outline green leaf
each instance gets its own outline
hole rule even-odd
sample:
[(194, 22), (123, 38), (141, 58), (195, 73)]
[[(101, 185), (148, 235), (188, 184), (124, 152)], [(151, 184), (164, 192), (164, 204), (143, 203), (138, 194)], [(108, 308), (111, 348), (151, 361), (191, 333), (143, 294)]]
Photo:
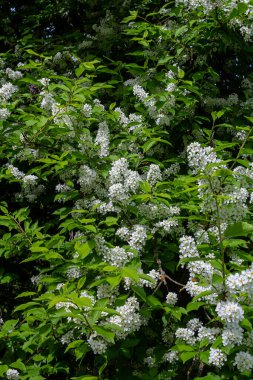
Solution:
[(210, 352), (209, 351), (209, 350), (201, 352), (200, 353), (200, 357), (201, 361), (208, 365)]
[(24, 372), (26, 371), (26, 367), (22, 361), (20, 360), (22, 359), (19, 359), (15, 362), (11, 363), (10, 367), (17, 369), (18, 369)]
[(31, 292), (27, 291), (29, 292), (24, 292), (18, 295), (16, 298), (28, 297), (29, 296), (36, 295), (36, 292)]
[(178, 77), (181, 79), (183, 79), (185, 75), (185, 72), (181, 69), (179, 69), (178, 72)]
[(175, 349), (180, 352), (184, 352), (185, 351), (189, 352), (194, 351), (194, 348), (192, 346), (184, 344), (176, 344), (178, 345), (174, 346), (174, 350)]
[(245, 222), (237, 222), (233, 224), (228, 226), (224, 233), (225, 236), (227, 237), (246, 236), (253, 232), (253, 225), (250, 224)]
[(86, 376), (75, 377), (71, 377), (71, 380), (98, 380), (99, 378), (95, 376), (94, 376), (84, 375)]
[(82, 244), (78, 242), (75, 245), (75, 249), (79, 254), (82, 259), (83, 259), (88, 256), (91, 251), (95, 246), (95, 242), (94, 240), (90, 240), (83, 244)]
[(9, 368), (7, 365), (0, 365), (0, 376), (3, 376)]
[(131, 288), (145, 303), (146, 301), (146, 296), (147, 298), (145, 291), (142, 287), (134, 285), (132, 285)]
[(153, 295), (149, 295), (147, 298), (147, 304), (151, 306), (156, 308), (157, 307), (163, 307), (160, 301)]
[(93, 308), (91, 313), (90, 318), (89, 318), (92, 325), (95, 324), (100, 317), (106, 306), (109, 300), (107, 299), (109, 298), (105, 298), (98, 300), (95, 304)]
[(94, 329), (98, 334), (99, 335), (100, 335), (110, 342), (113, 343), (114, 343), (114, 341), (115, 333), (100, 326), (95, 326)]
[(122, 268), (121, 272), (123, 277), (127, 277), (134, 280), (136, 282), (140, 281), (139, 280), (139, 275), (137, 271), (137, 270), (127, 267), (123, 267), (125, 268)]
[(186, 308), (187, 312), (194, 311), (192, 310), (197, 310), (202, 306), (206, 304), (205, 302), (190, 302), (187, 306)]
[(82, 75), (85, 70), (85, 69), (84, 65), (80, 64), (78, 68), (75, 69), (75, 73), (78, 78)]
[(219, 376), (215, 374), (211, 373), (209, 373), (209, 374), (203, 377), (195, 377), (194, 380), (220, 380), (223, 379)]
[(130, 16), (124, 18), (122, 22), (123, 23), (127, 23), (136, 19), (138, 15), (138, 11), (130, 11)]
[(180, 357), (183, 362), (184, 363), (185, 363), (197, 355), (197, 353), (195, 352), (184, 352), (182, 353), (181, 353)]
[(188, 27), (187, 25), (183, 25), (183, 26), (176, 30), (175, 35), (175, 37), (177, 37), (186, 32), (187, 30), (188, 32)]
[(69, 344), (68, 345), (65, 351), (65, 353), (69, 351), (71, 349), (77, 348), (78, 347), (82, 344), (83, 344), (84, 341), (82, 340), (76, 340), (74, 341)]
[(251, 322), (247, 319), (243, 319), (240, 323), (241, 327), (242, 327), (248, 331), (252, 331), (252, 326)]

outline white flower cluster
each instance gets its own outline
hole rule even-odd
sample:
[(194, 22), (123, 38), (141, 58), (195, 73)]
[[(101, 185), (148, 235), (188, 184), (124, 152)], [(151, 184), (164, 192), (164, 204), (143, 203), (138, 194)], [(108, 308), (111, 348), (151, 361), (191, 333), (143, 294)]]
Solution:
[(174, 83), (169, 83), (165, 89), (165, 91), (169, 92), (170, 93), (175, 91), (176, 89), (176, 84)]
[(178, 328), (175, 333), (176, 338), (182, 340), (188, 344), (191, 344), (189, 345), (195, 344), (196, 340), (195, 333), (192, 329), (188, 328)]
[(147, 173), (147, 177), (146, 179), (148, 183), (152, 186), (155, 186), (157, 182), (162, 181), (162, 176), (161, 171), (158, 165), (154, 164), (151, 164)]
[[(188, 258), (196, 260), (180, 264), (183, 268), (186, 264), (186, 268), (190, 271), (189, 272), (190, 277), (184, 289), (193, 297), (198, 295), (203, 292), (210, 292), (210, 294), (207, 294), (200, 298), (212, 304), (215, 303), (216, 299), (218, 295), (217, 291), (219, 286), (213, 287), (212, 284), (212, 277), (214, 273), (221, 274), (218, 270), (213, 268), (211, 262), (204, 260), (199, 257), (199, 253), (194, 239), (190, 236), (185, 236), (185, 235), (180, 238), (179, 253), (180, 259), (184, 259)], [(211, 252), (206, 258), (213, 258), (213, 254)]]
[(35, 185), (37, 181), (38, 177), (34, 175), (25, 175), (22, 179), (24, 185)]
[(117, 235), (124, 240), (126, 240), (130, 246), (130, 247), (139, 251), (142, 249), (146, 242), (147, 236), (147, 230), (146, 226), (142, 225), (134, 225), (131, 229), (131, 230), (126, 227), (119, 228), (116, 232), (116, 236)]
[[(89, 294), (88, 292), (84, 290), (84, 291), (81, 292), (80, 297), (81, 298), (88, 298), (91, 302), (91, 306), (95, 306), (94, 305), (96, 301), (94, 296)], [(84, 306), (83, 309), (84, 311), (88, 311), (90, 310), (90, 306)]]
[(97, 287), (97, 299), (106, 298), (108, 298), (110, 301), (111, 304), (114, 301), (116, 297), (119, 293), (118, 288), (112, 288), (109, 284), (103, 283)]
[(55, 188), (56, 192), (59, 192), (60, 193), (69, 191), (71, 189), (68, 185), (64, 184), (57, 184)]
[(111, 248), (107, 247), (105, 239), (101, 236), (97, 235), (95, 239), (96, 243), (96, 249), (98, 253), (98, 255), (102, 256), (104, 261), (114, 266), (118, 267), (122, 267), (134, 257), (133, 253), (129, 251), (126, 251), (125, 249), (118, 246)]
[(6, 74), (8, 78), (12, 80), (16, 80), (22, 78), (23, 76), (23, 74), (19, 71), (15, 71), (9, 68), (6, 68)]
[(50, 83), (50, 79), (48, 78), (42, 78), (38, 80), (42, 85), (43, 87), (47, 87)]
[(76, 279), (80, 277), (81, 275), (80, 269), (76, 267), (71, 267), (73, 268), (69, 268), (66, 273), (69, 280), (70, 279)]
[(87, 342), (91, 348), (94, 354), (102, 354), (106, 352), (108, 344), (106, 341), (95, 332), (93, 332), (89, 337), (87, 340)]
[[(149, 281), (145, 279), (140, 278), (138, 283), (139, 285), (144, 286), (151, 288), (155, 288), (156, 286), (157, 281), (159, 280), (161, 276), (160, 272), (154, 269), (153, 269), (146, 274), (151, 277), (154, 281), (154, 282)], [(143, 273), (142, 268), (141, 270), (140, 268), (139, 273)]]
[(145, 99), (149, 97), (149, 94), (139, 85), (134, 85), (133, 88), (133, 93), (140, 101), (144, 101)]
[(250, 268), (244, 270), (239, 273), (231, 274), (227, 277), (226, 281), (226, 285), (228, 290), (231, 295), (241, 295), (239, 294), (247, 295), (251, 300), (253, 296), (253, 264), (251, 264)]
[(219, 368), (223, 367), (227, 359), (227, 357), (225, 353), (224, 353), (219, 349), (211, 348), (208, 362), (211, 365), (213, 365)]
[(230, 327), (224, 328), (222, 332), (222, 342), (223, 346), (232, 345), (232, 346), (239, 345), (242, 343), (243, 339), (243, 329), (238, 325), (230, 325)]
[(156, 360), (154, 356), (154, 347), (153, 347), (146, 349), (146, 355), (148, 355), (144, 358), (143, 363), (147, 365), (150, 368), (154, 367), (156, 364)]
[(41, 92), (42, 98), (40, 107), (43, 109), (45, 109), (47, 111), (52, 111), (53, 106), (57, 103), (56, 102), (54, 99), (52, 94), (51, 93), (47, 93)]
[(106, 255), (103, 255), (103, 259), (110, 264), (117, 267), (124, 267), (124, 265), (130, 261), (134, 256), (133, 252), (127, 251), (123, 248), (121, 248), (118, 246), (116, 246), (116, 247), (108, 249), (106, 252)]
[(74, 338), (73, 331), (71, 330), (69, 331), (63, 335), (61, 336), (60, 340), (62, 344), (69, 344), (70, 342), (74, 340)]
[(169, 363), (172, 364), (179, 360), (179, 353), (176, 351), (169, 351), (168, 353), (164, 354), (163, 359), (164, 361)]
[(17, 168), (10, 164), (7, 164), (8, 169), (9, 169), (14, 177), (22, 181), (24, 185), (24, 186), (29, 185), (34, 185), (37, 183), (38, 177), (34, 175), (26, 175)]
[[(142, 115), (139, 115), (132, 113), (127, 117), (124, 113), (120, 108), (121, 107), (117, 107), (116, 109), (115, 107), (115, 112), (119, 113), (119, 121), (123, 128), (128, 128), (128, 132), (134, 131), (137, 128), (141, 125), (143, 121), (142, 119)], [(131, 124), (130, 126), (128, 125)]]
[(180, 170), (180, 165), (177, 163), (173, 163), (175, 164), (172, 164), (167, 168), (164, 170), (163, 175), (168, 177), (178, 174)]
[(217, 304), (216, 309), (216, 311), (221, 320), (227, 323), (228, 325), (231, 324), (238, 326), (239, 322), (244, 319), (244, 312), (242, 308), (239, 304), (234, 301), (221, 301)]
[(99, 123), (99, 126), (97, 134), (95, 141), (95, 145), (100, 145), (100, 148), (99, 157), (104, 157), (108, 156), (109, 152), (110, 138), (110, 134), (108, 126), (106, 121)]
[(131, 234), (130, 238), (128, 242), (131, 248), (135, 249), (139, 251), (142, 249), (146, 242), (147, 236), (147, 231), (146, 226), (142, 225), (134, 225), (132, 228)]
[(58, 103), (54, 103), (52, 104), (52, 108), (51, 110), (54, 117), (53, 119), (55, 124), (59, 124), (68, 126), (70, 129), (73, 125), (73, 120), (68, 113), (70, 112), (68, 111), (73, 111), (73, 108), (71, 107), (61, 107)]
[(149, 97), (151, 96), (143, 89), (143, 87), (138, 84), (135, 84), (133, 87), (133, 94), (147, 107), (150, 117), (154, 118), (155, 120), (157, 117), (157, 110), (155, 104), (155, 100)]
[(166, 303), (170, 304), (168, 305), (173, 305), (173, 306), (177, 303), (178, 299), (178, 298), (177, 294), (173, 292), (169, 292), (166, 297)]
[[(214, 152), (213, 148), (209, 147), (206, 147), (202, 148), (200, 144), (197, 142), (195, 142), (190, 144), (187, 148), (187, 155), (189, 166), (193, 169), (193, 173), (203, 172), (206, 171), (206, 168), (208, 164), (219, 163), (220, 161), (217, 157), (215, 152)], [(215, 169), (213, 168), (212, 168), (211, 172)]]
[(19, 378), (19, 372), (17, 370), (13, 369), (8, 369), (6, 373), (6, 375), (7, 379), (11, 380), (15, 380)]
[(1, 121), (5, 120), (11, 115), (10, 111), (6, 108), (0, 108), (0, 119)]
[(97, 172), (93, 169), (86, 165), (82, 165), (79, 170), (79, 178), (78, 183), (80, 184), (81, 188), (84, 193), (90, 193), (97, 185), (98, 177)]
[(125, 189), (124, 185), (121, 183), (114, 183), (116, 184), (112, 184), (109, 188), (108, 194), (111, 201), (116, 203), (121, 202), (122, 204), (126, 204), (129, 198), (129, 196)]
[(111, 170), (109, 171), (109, 175), (108, 179), (109, 187), (108, 194), (110, 201), (115, 202), (120, 202), (124, 204), (128, 203), (129, 201), (130, 194), (136, 192), (139, 186), (141, 179), (140, 175), (136, 172), (128, 169), (128, 161), (124, 158), (115, 161), (112, 166)]
[(237, 367), (240, 372), (250, 372), (253, 368), (253, 357), (250, 353), (242, 351), (241, 351), (236, 354), (235, 359), (233, 365)]
[(189, 344), (194, 344), (198, 342), (200, 342), (207, 339), (209, 343), (213, 343), (214, 341), (220, 333), (220, 329), (218, 328), (208, 328), (202, 325), (204, 324), (197, 318), (194, 318), (187, 323), (186, 328), (179, 328), (177, 329), (175, 334), (177, 338)]
[(199, 253), (196, 246), (195, 239), (190, 236), (185, 236), (184, 234), (184, 236), (180, 238), (179, 253), (179, 255), (180, 259), (189, 258), (195, 258), (199, 257)]
[(58, 310), (64, 308), (65, 310), (65, 312), (69, 313), (71, 312), (70, 307), (76, 309), (77, 309), (77, 307), (74, 303), (70, 302), (57, 302), (55, 306), (56, 310)]
[[(244, 183), (248, 188), (247, 180), (245, 183), (245, 176), (248, 176), (248, 181), (252, 179), (252, 169), (240, 169), (234, 170), (233, 179), (233, 184), (230, 177), (225, 184), (224, 184), (219, 176), (215, 175), (215, 171), (219, 168), (215, 165), (207, 170), (207, 165), (212, 163), (213, 164), (221, 162), (220, 161), (211, 147), (201, 148), (200, 143), (191, 143), (187, 149), (189, 165), (192, 168), (194, 173), (201, 173), (209, 175), (205, 178), (198, 179), (198, 196), (201, 200), (201, 212), (208, 213), (210, 214), (212, 219), (215, 220), (219, 219), (223, 223), (227, 222), (227, 220), (234, 221), (241, 221), (246, 215), (248, 211), (247, 201), (249, 197), (249, 193), (246, 187), (242, 186), (242, 182), (241, 178), (244, 176)], [(226, 169), (226, 165), (221, 165), (218, 167)]]
[(0, 99), (1, 101), (5, 101), (9, 100), (14, 93), (18, 91), (18, 87), (13, 85), (12, 83), (7, 83), (3, 85), (2, 86), (0, 89)]
[(157, 231), (158, 231), (163, 234), (168, 233), (170, 233), (174, 228), (178, 226), (178, 222), (176, 220), (168, 219), (166, 220), (165, 220), (158, 222), (154, 224), (154, 228), (152, 229), (152, 233), (154, 233)]
[(90, 104), (86, 103), (83, 105), (83, 110), (84, 116), (88, 118), (91, 117), (92, 111), (92, 106)]
[(206, 340), (206, 339), (210, 342), (208, 343), (213, 343), (217, 337), (220, 333), (220, 329), (218, 328), (209, 328), (202, 326), (204, 327), (200, 327), (198, 331), (198, 335), (197, 340), (201, 342), (202, 340)]
[(152, 221), (156, 219), (162, 219), (162, 220), (166, 219), (175, 215), (179, 215), (180, 213), (180, 208), (175, 206), (168, 206), (162, 203), (158, 204), (149, 203), (145, 204), (142, 204), (138, 206), (138, 210), (141, 216), (145, 217), (145, 219)]
[(120, 315), (114, 315), (108, 318), (104, 323), (110, 323), (118, 325), (122, 329), (115, 330), (115, 334), (118, 339), (123, 339), (128, 335), (140, 329), (142, 322), (140, 314), (138, 313), (139, 307), (139, 303), (135, 297), (131, 297), (127, 299), (126, 303), (122, 306), (117, 307), (116, 310)]
[[(185, 7), (189, 10), (202, 10), (204, 17), (208, 16), (211, 12), (215, 11), (221, 13), (223, 17), (229, 17), (232, 11), (237, 8), (238, 2), (234, 0), (220, 0), (216, 1), (208, 0), (176, 0), (176, 6), (181, 5)], [(244, 13), (240, 12), (240, 16), (229, 18), (227, 19), (231, 27), (238, 28), (246, 41), (251, 41), (253, 36), (252, 20), (252, 16), (253, 6), (249, 0), (241, 0), (239, 4), (244, 4), (248, 7), (242, 12)]]

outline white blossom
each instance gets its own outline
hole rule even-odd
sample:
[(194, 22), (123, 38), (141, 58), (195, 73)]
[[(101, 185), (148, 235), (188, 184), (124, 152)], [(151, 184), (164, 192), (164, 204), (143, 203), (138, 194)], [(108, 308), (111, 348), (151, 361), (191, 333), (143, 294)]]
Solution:
[(92, 106), (89, 104), (85, 103), (83, 106), (83, 109), (82, 109), (85, 116), (86, 117), (88, 118), (91, 117), (92, 111)]
[(76, 279), (80, 277), (81, 275), (80, 269), (76, 267), (71, 267), (73, 268), (69, 268), (67, 271), (67, 273), (66, 273), (68, 278), (71, 279)]
[(253, 368), (253, 356), (249, 353), (247, 352), (241, 351), (236, 354), (235, 359), (233, 365), (237, 367), (240, 372), (248, 372), (252, 370)]
[(14, 93), (18, 91), (18, 87), (13, 85), (12, 83), (7, 83), (3, 85), (2, 86), (0, 89), (0, 100), (5, 101), (9, 100)]
[(50, 79), (48, 78), (42, 78), (38, 80), (42, 85), (43, 87), (47, 87), (50, 83)]
[(100, 123), (99, 122), (99, 126), (97, 134), (95, 141), (95, 145), (100, 145), (100, 150), (99, 155), (101, 158), (104, 157), (108, 156), (109, 152), (109, 146), (110, 142), (109, 137), (110, 139), (110, 134), (108, 126), (106, 122), (105, 121)]
[(168, 305), (173, 305), (173, 306), (177, 303), (178, 299), (178, 298), (177, 294), (173, 292), (169, 292), (166, 297), (166, 303), (170, 304)]
[(139, 308), (139, 303), (135, 297), (129, 297), (124, 305), (116, 307), (116, 311), (120, 314), (118, 315), (114, 315), (110, 317), (106, 322), (111, 323), (118, 325), (121, 329), (119, 330), (115, 330), (115, 334), (118, 339), (124, 338), (128, 335), (140, 329), (142, 322), (141, 318), (138, 312)]
[(238, 324), (244, 317), (244, 312), (242, 308), (239, 304), (234, 301), (219, 301), (216, 307), (216, 311), (221, 320), (226, 322), (227, 323)]
[(7, 75), (9, 79), (15, 80), (19, 79), (23, 77), (23, 74), (19, 71), (15, 71), (9, 68), (6, 68), (6, 75)]
[(7, 379), (11, 380), (15, 380), (19, 378), (19, 371), (18, 371), (15, 369), (8, 369), (6, 373), (6, 375)]
[(106, 352), (108, 344), (106, 341), (95, 332), (93, 332), (89, 337), (87, 340), (87, 342), (91, 348), (94, 354), (102, 354)]
[(6, 108), (0, 108), (0, 120), (5, 120), (11, 115), (10, 111)]
[(243, 330), (240, 326), (236, 325), (237, 326), (232, 326), (224, 329), (222, 332), (222, 342), (223, 346), (232, 345), (239, 345), (242, 343), (243, 339)]
[(208, 362), (211, 365), (213, 365), (219, 368), (223, 367), (227, 359), (227, 357), (225, 353), (224, 353), (219, 349), (211, 348)]

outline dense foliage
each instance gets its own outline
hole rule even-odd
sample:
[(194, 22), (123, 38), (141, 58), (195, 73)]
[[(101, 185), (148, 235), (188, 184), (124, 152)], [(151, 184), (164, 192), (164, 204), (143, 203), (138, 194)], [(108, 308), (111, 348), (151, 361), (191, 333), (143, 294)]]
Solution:
[(4, 379), (39, 380), (48, 379), (161, 380), (174, 379), (237, 380), (252, 379), (253, 359), (253, 254), (253, 161), (253, 73), (253, 0), (215, 0), (136, 1), (40, 0), (25, 4), (19, 0), (9, 0), (0, 4), (2, 14), (0, 68), (0, 187), (0, 294), (1, 298), (0, 339), (0, 377)]

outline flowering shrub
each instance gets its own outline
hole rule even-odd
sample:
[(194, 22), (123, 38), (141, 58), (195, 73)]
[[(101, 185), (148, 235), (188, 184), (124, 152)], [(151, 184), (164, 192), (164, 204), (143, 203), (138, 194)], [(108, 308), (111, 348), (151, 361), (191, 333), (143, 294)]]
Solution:
[[(73, 37), (79, 42), (73, 47), (66, 33), (66, 45), (58, 45), (53, 25), (47, 28), (48, 45), (38, 38), (31, 47), (29, 36), (17, 40), (15, 49), (1, 54), (0, 88), (1, 184), (0, 214), (1, 304), (1, 378), (26, 380), (59, 379), (158, 379), (251, 379), (253, 366), (253, 287), (252, 243), (253, 239), (252, 209), (253, 197), (252, 102), (253, 96), (252, 67), (252, 1), (179, 1), (124, 2), (120, 23), (116, 3), (105, 14), (102, 6), (99, 20), (92, 28), (92, 34), (80, 36), (77, 28)], [(71, 15), (71, 6), (63, 3), (63, 9)]]

